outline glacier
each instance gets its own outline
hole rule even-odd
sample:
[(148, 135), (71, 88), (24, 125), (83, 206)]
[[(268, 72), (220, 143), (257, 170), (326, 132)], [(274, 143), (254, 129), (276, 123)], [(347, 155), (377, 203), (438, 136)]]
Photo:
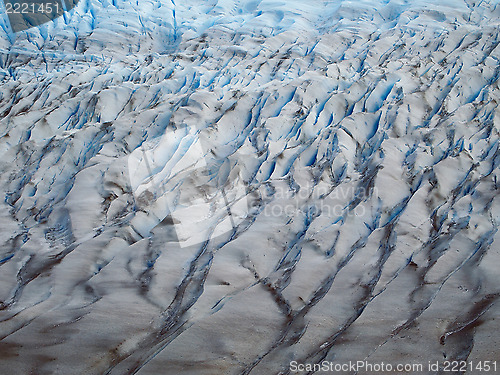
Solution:
[[(416, 0), (303, 1), (291, 0), (185, 0), (81, 0), (69, 11), (43, 25), (14, 33), (6, 13), (0, 19), (0, 188), (2, 192), (0, 226), (0, 374), (299, 374), (290, 363), (312, 364), (363, 362), (424, 365), (423, 371), (406, 373), (445, 373), (445, 361), (497, 361), (500, 367), (499, 248), (500, 76), (500, 3), (495, 0)], [(428, 369), (427, 363), (439, 363), (438, 371)], [(343, 373), (374, 373), (362, 369)]]

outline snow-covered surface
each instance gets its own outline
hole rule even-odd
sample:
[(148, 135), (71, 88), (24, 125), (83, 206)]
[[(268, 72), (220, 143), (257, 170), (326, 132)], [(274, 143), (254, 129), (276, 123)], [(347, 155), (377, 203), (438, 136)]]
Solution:
[(5, 16), (0, 26), (0, 184), (3, 197), (0, 218), (0, 374), (289, 374), (291, 361), (312, 363), (366, 360), (372, 363), (426, 363), (447, 360), (496, 360), (500, 359), (499, 318), (499, 198), (500, 4), (495, 1), (259, 1), (119, 1), (81, 0), (71, 12), (38, 28), (11, 34)]

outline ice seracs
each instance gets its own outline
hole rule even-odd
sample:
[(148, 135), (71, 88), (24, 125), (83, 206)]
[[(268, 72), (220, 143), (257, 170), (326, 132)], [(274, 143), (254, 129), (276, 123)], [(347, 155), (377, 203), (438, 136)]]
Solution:
[(0, 41), (0, 185), (3, 196), (0, 217), (0, 373), (176, 374), (288, 374), (291, 361), (311, 364), (357, 360), (379, 363), (494, 360), (497, 356), (498, 305), (499, 141), (499, 5), (493, 1), (379, 1), (300, 2), (248, 1), (89, 1), (80, 1), (74, 9), (53, 23), (12, 35), (2, 23)]

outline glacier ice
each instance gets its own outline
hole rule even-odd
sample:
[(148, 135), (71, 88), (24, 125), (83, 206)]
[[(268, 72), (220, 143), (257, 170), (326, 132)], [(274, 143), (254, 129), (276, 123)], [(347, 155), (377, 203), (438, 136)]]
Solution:
[(0, 224), (0, 374), (291, 374), (290, 362), (317, 364), (328, 362), (414, 363), (499, 360), (499, 294), (499, 144), (500, 4), (494, 0), (447, 0), (442, 2), (393, 0), (328, 1), (210, 0), (204, 2), (164, 0), (81, 0), (68, 12), (46, 24), (13, 34), (5, 14), (0, 18), (0, 184), (3, 197)]

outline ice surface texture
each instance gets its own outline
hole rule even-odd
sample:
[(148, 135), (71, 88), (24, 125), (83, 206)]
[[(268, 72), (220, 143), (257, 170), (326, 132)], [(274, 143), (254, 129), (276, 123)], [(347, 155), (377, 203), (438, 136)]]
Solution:
[[(500, 5), (494, 1), (329, 1), (107, 1), (82, 0), (69, 14), (45, 25), (12, 36), (3, 20), (0, 41), (0, 184), (3, 196), (0, 214), (0, 374), (290, 374), (289, 361), (307, 362), (365, 360), (375, 363), (426, 363), (433, 360), (499, 360), (499, 195)], [(237, 173), (245, 185), (248, 211), (230, 231), (181, 248), (176, 239), (175, 222), (168, 212), (183, 200), (161, 201), (177, 191), (169, 188), (171, 164), (168, 133), (195, 128), (215, 166), (211, 174), (230, 192)], [(136, 184), (129, 167), (140, 149), (155, 156), (153, 168)], [(196, 173), (178, 181), (201, 197)]]

